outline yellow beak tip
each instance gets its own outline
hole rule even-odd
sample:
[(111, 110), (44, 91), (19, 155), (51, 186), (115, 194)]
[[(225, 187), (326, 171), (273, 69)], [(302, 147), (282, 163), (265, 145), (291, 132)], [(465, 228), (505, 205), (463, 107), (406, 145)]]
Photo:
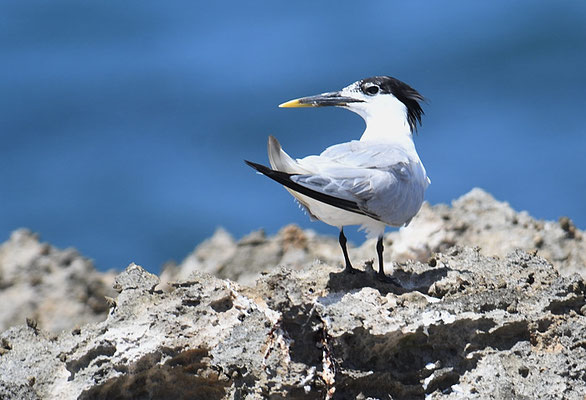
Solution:
[(308, 104), (300, 103), (299, 99), (294, 99), (296, 100), (291, 100), (283, 103), (278, 106), (281, 108), (291, 108), (306, 107), (310, 106)]

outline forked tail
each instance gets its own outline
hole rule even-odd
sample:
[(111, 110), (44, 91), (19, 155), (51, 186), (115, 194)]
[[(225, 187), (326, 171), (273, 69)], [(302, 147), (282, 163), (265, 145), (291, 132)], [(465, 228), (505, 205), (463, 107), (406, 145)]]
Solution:
[(308, 173), (304, 169), (299, 167), (297, 161), (292, 158), (284, 151), (282, 149), (280, 144), (276, 138), (272, 136), (269, 136), (268, 143), (268, 155), (271, 167), (274, 170), (292, 174), (295, 173)]

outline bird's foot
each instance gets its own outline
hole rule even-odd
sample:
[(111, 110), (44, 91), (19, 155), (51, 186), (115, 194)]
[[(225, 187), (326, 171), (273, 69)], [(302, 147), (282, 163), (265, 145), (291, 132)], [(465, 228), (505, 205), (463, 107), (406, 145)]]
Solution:
[(402, 287), (396, 279), (386, 275), (384, 273), (378, 272), (377, 274), (377, 278), (380, 282), (393, 284), (394, 285), (398, 287)]
[(364, 272), (353, 267), (349, 264), (347, 264), (344, 270), (346, 273), (351, 274), (353, 275), (359, 273), (360, 273)]

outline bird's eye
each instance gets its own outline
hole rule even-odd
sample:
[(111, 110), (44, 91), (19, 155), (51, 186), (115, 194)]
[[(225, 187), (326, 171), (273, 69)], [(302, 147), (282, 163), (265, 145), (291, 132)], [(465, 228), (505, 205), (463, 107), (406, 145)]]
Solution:
[(368, 95), (376, 95), (379, 91), (379, 87), (375, 85), (374, 85), (366, 88), (365, 90)]

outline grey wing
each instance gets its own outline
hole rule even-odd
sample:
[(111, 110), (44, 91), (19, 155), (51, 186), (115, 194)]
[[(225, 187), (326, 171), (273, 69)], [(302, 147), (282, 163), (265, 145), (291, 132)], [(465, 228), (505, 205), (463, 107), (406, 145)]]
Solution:
[[(412, 172), (410, 166), (413, 162), (405, 150), (398, 146), (376, 143), (368, 143), (357, 141), (335, 145), (328, 148), (318, 156), (312, 156), (297, 160), (300, 165), (318, 175), (339, 176), (343, 176), (349, 173), (353, 179), (356, 173), (353, 169), (364, 169), (378, 171), (389, 172), (401, 179), (409, 179)], [(369, 175), (364, 172), (358, 175)]]
[(294, 175), (290, 177), (292, 181), (317, 192), (325, 194), (336, 198), (350, 201), (356, 204), (361, 213), (375, 219), (380, 220), (380, 215), (377, 209), (373, 208), (370, 203), (380, 192), (382, 188), (392, 186), (393, 176), (389, 174), (374, 170), (350, 168), (330, 168), (329, 171), (323, 171), (319, 174)]
[(355, 202), (364, 213), (376, 219), (380, 220), (389, 204), (394, 202), (404, 195), (404, 185), (411, 180), (413, 173), (411, 166), (411, 160), (404, 150), (399, 147), (391, 145), (366, 143), (357, 141), (331, 146), (318, 156), (311, 156), (297, 161), (306, 169), (313, 172), (312, 174), (295, 175), (291, 179), (300, 184), (313, 190), (343, 199)]
[(340, 164), (348, 167), (365, 168), (383, 170), (396, 169), (401, 166), (410, 163), (410, 158), (404, 149), (398, 146), (386, 144), (353, 141), (351, 142), (335, 145), (328, 148), (320, 154), (319, 158)]

